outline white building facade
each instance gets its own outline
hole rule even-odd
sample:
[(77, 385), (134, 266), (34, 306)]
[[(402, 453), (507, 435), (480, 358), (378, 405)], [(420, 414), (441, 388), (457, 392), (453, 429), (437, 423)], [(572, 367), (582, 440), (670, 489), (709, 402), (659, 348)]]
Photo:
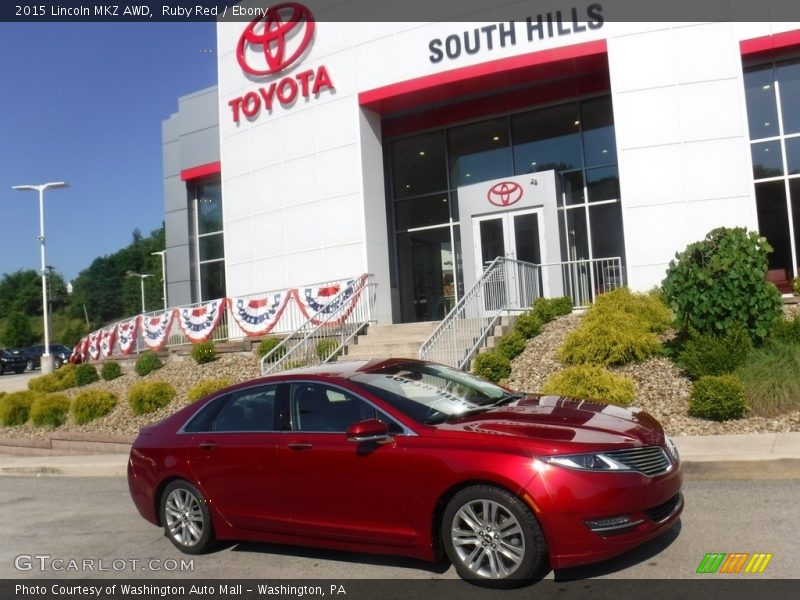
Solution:
[[(180, 238), (182, 252), (193, 253), (193, 302), (210, 295), (237, 296), (372, 273), (378, 285), (378, 319), (387, 323), (440, 319), (479, 275), (484, 263), (497, 255), (542, 263), (620, 257), (625, 283), (639, 291), (658, 285), (673, 254), (719, 225), (759, 229), (775, 247), (769, 270), (782, 285), (798, 274), (800, 238), (800, 60), (800, 23), (626, 23), (610, 21), (602, 4), (591, 2), (510, 22), (358, 23), (321, 21), (299, 4), (281, 9), (281, 22), (267, 30), (263, 20), (217, 24), (219, 160), (175, 169), (196, 207), (202, 204), (191, 191), (219, 183), (217, 226), (207, 233), (190, 209), (179, 217), (194, 222)], [(223, 289), (205, 284), (203, 277), (215, 277)]]

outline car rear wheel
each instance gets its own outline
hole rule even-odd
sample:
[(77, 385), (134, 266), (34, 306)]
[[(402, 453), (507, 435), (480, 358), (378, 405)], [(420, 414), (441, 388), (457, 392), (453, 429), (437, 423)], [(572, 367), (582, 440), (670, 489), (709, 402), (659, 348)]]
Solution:
[(34, 361), (31, 359), (30, 359), (27, 361), (26, 368), (28, 371), (34, 371), (35, 367)]
[(490, 587), (512, 587), (533, 579), (542, 573), (547, 563), (547, 545), (540, 526), (528, 507), (518, 498), (505, 490), (491, 486), (472, 486), (458, 492), (447, 505), (442, 520), (441, 537), (445, 551), (461, 578)]
[(162, 495), (160, 512), (165, 534), (175, 546), (183, 552), (189, 554), (200, 554), (210, 549), (215, 542), (212, 523), (206, 501), (201, 492), (193, 485), (186, 481), (178, 480), (170, 483), (165, 489)]

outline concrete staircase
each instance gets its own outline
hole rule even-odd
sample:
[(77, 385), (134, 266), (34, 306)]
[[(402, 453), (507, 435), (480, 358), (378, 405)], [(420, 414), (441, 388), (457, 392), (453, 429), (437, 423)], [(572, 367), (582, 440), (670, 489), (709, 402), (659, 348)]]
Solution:
[(347, 349), (346, 356), (341, 359), (394, 358), (418, 358), (418, 352), (422, 344), (433, 332), (440, 322), (421, 322), (416, 323), (385, 325), (370, 325), (367, 329), (366, 333), (358, 336), (355, 343), (350, 344)]

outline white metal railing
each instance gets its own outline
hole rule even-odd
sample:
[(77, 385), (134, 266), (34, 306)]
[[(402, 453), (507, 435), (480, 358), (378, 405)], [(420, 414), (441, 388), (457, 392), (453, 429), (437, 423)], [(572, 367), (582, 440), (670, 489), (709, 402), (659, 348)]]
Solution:
[(373, 319), (376, 285), (372, 274), (365, 274), (354, 281), (330, 301), (325, 308), (309, 318), (293, 332), (287, 336), (261, 360), (261, 369), (262, 375), (281, 370), (303, 366), (325, 363), (342, 354), (348, 343), (366, 327)]
[(486, 269), (472, 288), (466, 292), (420, 349), (419, 354), (420, 358), (434, 361), (461, 369), (466, 367), (504, 312), (527, 309), (534, 300), (541, 296), (541, 273), (538, 265), (501, 257), (497, 257)]
[(504, 313), (526, 311), (536, 299), (548, 295), (563, 295), (571, 297), (574, 307), (578, 308), (594, 301), (596, 295), (623, 286), (622, 264), (620, 257), (550, 263), (540, 265), (499, 257), (490, 264), (470, 290), (466, 292), (420, 349), (419, 358), (435, 361), (464, 370), (483, 345)]

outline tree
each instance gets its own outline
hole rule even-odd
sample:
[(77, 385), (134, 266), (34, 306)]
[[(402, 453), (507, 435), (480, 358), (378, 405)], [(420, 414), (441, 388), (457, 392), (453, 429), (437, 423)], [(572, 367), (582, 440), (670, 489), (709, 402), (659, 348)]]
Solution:
[(30, 320), (25, 314), (18, 312), (10, 312), (7, 317), (5, 326), (2, 333), (2, 341), (5, 347), (23, 347), (32, 344), (36, 339), (31, 326)]
[(0, 283), (0, 318), (4, 317), (13, 312), (19, 312), (29, 316), (42, 315), (42, 300), (41, 277), (38, 271), (30, 270), (19, 270), (13, 273), (4, 274)]

